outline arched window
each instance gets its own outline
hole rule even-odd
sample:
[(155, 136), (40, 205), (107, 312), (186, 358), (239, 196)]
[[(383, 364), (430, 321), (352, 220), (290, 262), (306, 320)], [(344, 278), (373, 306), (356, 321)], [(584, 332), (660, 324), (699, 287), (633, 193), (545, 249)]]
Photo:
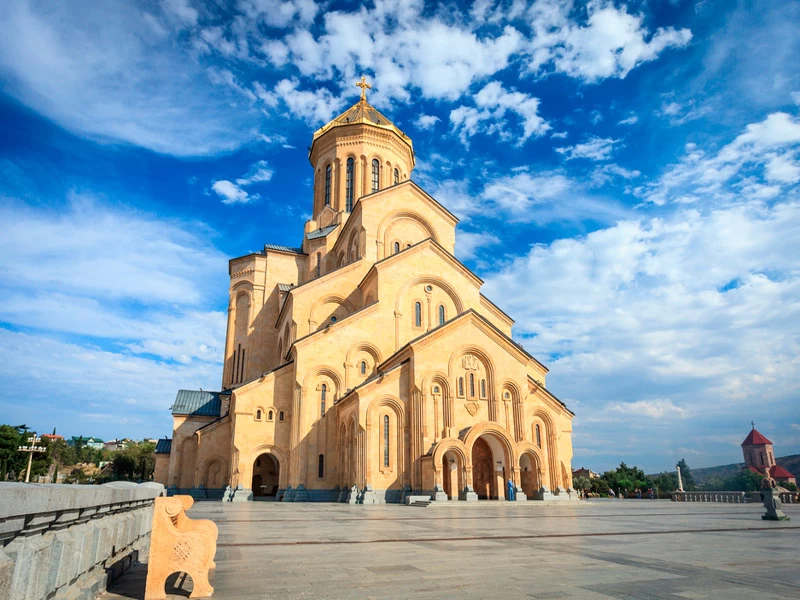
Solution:
[(390, 467), (389, 432), (389, 416), (384, 414), (383, 425), (383, 467)]
[(410, 248), (412, 245), (411, 243), (407, 243), (406, 246), (406, 248)]
[(318, 478), (323, 478), (324, 476), (324, 455), (320, 454), (318, 458)]
[(398, 242), (394, 242), (394, 252), (395, 254), (400, 252), (400, 243)]
[(541, 448), (541, 438), (540, 425), (536, 423), (535, 427), (535, 431), (536, 441), (537, 446)]
[(261, 420), (262, 416), (262, 412), (259, 408), (256, 412), (256, 420)]
[(474, 373), (470, 373), (469, 376), (469, 381), (470, 397), (474, 397), (475, 395), (475, 380)]
[(279, 414), (279, 421), (284, 421), (284, 411), (280, 411)]
[(331, 179), (332, 171), (332, 167), (329, 163), (326, 168), (325, 181), (325, 187), (324, 202), (325, 206), (330, 206)]
[(422, 315), (421, 308), (422, 310), (421, 303), (416, 301), (415, 306), (415, 326), (417, 327), (421, 327), (422, 325)]
[(463, 377), (459, 377), (458, 380), (458, 396), (460, 397), (464, 397), (464, 381)]
[(268, 421), (273, 421), (274, 415), (273, 411), (271, 410), (269, 410), (268, 413)]
[(347, 159), (346, 166), (346, 204), (345, 208), (346, 212), (351, 212), (353, 207), (354, 193), (354, 160), (352, 157)]
[(378, 159), (373, 159), (372, 164), (372, 193), (379, 191), (379, 183), (380, 167), (380, 163)]
[(366, 366), (366, 361), (361, 361), (360, 368), (361, 375), (365, 375), (366, 374), (367, 364)]
[(316, 265), (315, 269), (316, 277), (319, 277), (321, 274), (321, 253), (317, 253), (316, 258)]
[(437, 384), (436, 386), (433, 386), (433, 393), (436, 394), (440, 393), (440, 388)]
[(394, 183), (395, 185), (399, 184), (400, 180), (400, 176), (399, 171), (396, 167), (394, 170)]
[(320, 401), (321, 411), (321, 417), (324, 416), (326, 407), (327, 385), (323, 383), (321, 387)]
[(445, 323), (445, 309), (444, 305), (440, 305), (438, 310), (439, 312), (439, 324), (442, 325)]
[(480, 390), (481, 398), (486, 398), (486, 383), (485, 379), (481, 379), (480, 384)]

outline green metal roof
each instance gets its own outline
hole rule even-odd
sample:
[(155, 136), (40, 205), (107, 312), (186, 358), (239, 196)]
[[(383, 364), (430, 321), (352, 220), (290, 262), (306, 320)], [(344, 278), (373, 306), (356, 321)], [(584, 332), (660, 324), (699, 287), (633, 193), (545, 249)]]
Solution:
[(172, 441), (173, 440), (165, 438), (163, 439), (159, 439), (155, 449), (155, 453), (170, 454)]
[(172, 415), (179, 415), (206, 416), (216, 417), (220, 416), (221, 406), (221, 392), (212, 392), (200, 390), (179, 390), (175, 401), (172, 407)]

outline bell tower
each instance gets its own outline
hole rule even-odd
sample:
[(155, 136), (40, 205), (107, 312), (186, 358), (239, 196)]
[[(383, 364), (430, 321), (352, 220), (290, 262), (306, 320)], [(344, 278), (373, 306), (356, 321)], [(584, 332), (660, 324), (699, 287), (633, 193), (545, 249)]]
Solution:
[(407, 180), (415, 164), (412, 140), (367, 101), (366, 91), (372, 87), (362, 75), (361, 81), (355, 84), (361, 88), (361, 96), (358, 102), (314, 133), (308, 157), (314, 171), (313, 220), (318, 228), (327, 226), (340, 214), (342, 223), (346, 220), (359, 198)]

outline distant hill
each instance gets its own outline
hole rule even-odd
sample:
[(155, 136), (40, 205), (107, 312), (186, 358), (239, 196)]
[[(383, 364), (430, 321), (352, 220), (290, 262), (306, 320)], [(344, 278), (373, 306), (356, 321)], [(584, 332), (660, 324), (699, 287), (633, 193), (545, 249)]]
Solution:
[[(691, 472), (696, 483), (702, 484), (709, 479), (714, 478), (724, 478), (734, 475), (744, 467), (744, 462), (739, 463), (696, 469), (692, 468)], [(800, 454), (776, 458), (776, 463), (800, 479)]]

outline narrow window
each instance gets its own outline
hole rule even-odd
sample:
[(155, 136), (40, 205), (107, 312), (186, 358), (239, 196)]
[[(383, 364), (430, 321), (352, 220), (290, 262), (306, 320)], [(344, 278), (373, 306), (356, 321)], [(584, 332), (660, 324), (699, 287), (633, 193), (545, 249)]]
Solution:
[(332, 167), (330, 164), (326, 167), (325, 182), (325, 205), (328, 206), (330, 205), (331, 177), (332, 171)]
[(372, 164), (372, 192), (377, 192), (379, 189), (380, 162), (376, 159), (373, 159)]
[(422, 326), (422, 322), (421, 303), (416, 301), (415, 306), (415, 325), (416, 327), (420, 327)]
[(324, 476), (324, 455), (320, 454), (318, 458), (318, 478), (323, 478)]
[(321, 417), (324, 416), (326, 407), (327, 388), (327, 384), (322, 384), (321, 389)]
[[(238, 364), (239, 350), (234, 350), (233, 357), (233, 365), (231, 377), (232, 383), (236, 383), (236, 381), (238, 370)], [(239, 348), (240, 350), (241, 346), (239, 343)]]
[(246, 349), (242, 349), (241, 352), (240, 366), (240, 370), (239, 381), (243, 381), (244, 372), (245, 350)]
[(439, 324), (442, 325), (445, 323), (445, 308), (442, 304), (439, 307)]
[(481, 398), (486, 398), (486, 383), (485, 379), (481, 379), (480, 384), (480, 386)]
[(395, 254), (400, 252), (400, 243), (398, 242), (394, 242), (394, 252)]
[(321, 253), (317, 253), (316, 258), (316, 269), (315, 267), (316, 273), (316, 277), (319, 277), (321, 274)]
[(389, 467), (389, 416), (385, 414), (383, 421), (383, 441), (384, 445), (383, 452), (383, 463), (384, 467)]
[(433, 387), (433, 393), (436, 394), (440, 393), (440, 389), (438, 385)]
[(400, 174), (399, 176), (399, 171), (396, 167), (394, 170), (394, 183), (395, 185), (399, 184), (400, 178), (399, 180)]
[(262, 416), (262, 412), (259, 408), (256, 413), (256, 420), (261, 420)]
[(463, 397), (464, 395), (464, 381), (463, 377), (459, 377), (458, 380), (458, 393), (459, 397)]
[(475, 382), (474, 373), (470, 373), (469, 375), (470, 397), (474, 397), (475, 395)]
[(536, 424), (535, 428), (536, 442), (537, 446), (541, 448), (541, 435), (540, 428), (539, 424)]
[(353, 207), (354, 185), (354, 160), (352, 157), (347, 159), (346, 168), (346, 206), (345, 208), (346, 212), (351, 212)]
[(279, 414), (279, 421), (284, 421), (284, 411), (280, 411)]
[(271, 410), (269, 410), (268, 413), (268, 421), (273, 421), (274, 415), (273, 411)]
[(365, 361), (362, 361), (360, 365), (361, 375), (365, 375), (367, 366)]

